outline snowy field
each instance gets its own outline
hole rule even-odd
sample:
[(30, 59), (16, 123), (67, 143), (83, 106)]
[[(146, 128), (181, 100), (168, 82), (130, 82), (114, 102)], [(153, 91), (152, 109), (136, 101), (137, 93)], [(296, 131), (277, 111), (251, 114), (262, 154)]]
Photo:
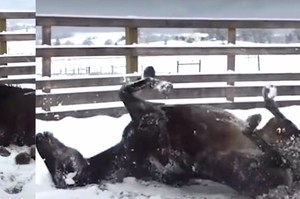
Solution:
[[(178, 71), (181, 73), (192, 73), (199, 72), (199, 62), (201, 62), (201, 72), (206, 73), (217, 72), (226, 72), (227, 68), (227, 56), (167, 56), (139, 57), (139, 68), (141, 72), (146, 66), (151, 65), (155, 67), (158, 73), (177, 73), (177, 62), (182, 63), (189, 63), (188, 65), (180, 66)], [(64, 57), (52, 58), (52, 74), (61, 76), (67, 74), (79, 75), (86, 74), (86, 70), (90, 68), (90, 74), (109, 74), (113, 73), (117, 74), (121, 74), (125, 72), (125, 57), (117, 56), (104, 56), (100, 57), (72, 57), (66, 58)], [(282, 72), (287, 71), (299, 72), (300, 70), (297, 63), (300, 63), (300, 55), (249, 55), (240, 55), (236, 57), (236, 72), (257, 72), (260, 64), (260, 72)], [(107, 32), (105, 33), (75, 33), (72, 37), (60, 39), (60, 45), (72, 47), (72, 45), (81, 46), (83, 45), (83, 41), (89, 38), (92, 43), (91, 46), (103, 46), (107, 40), (111, 40), (113, 44), (123, 45), (125, 41), (118, 41), (125, 35), (124, 32)], [(161, 41), (136, 44), (140, 46), (179, 46), (224, 46), (224, 41), (202, 41), (196, 40), (192, 43), (188, 43), (184, 41), (170, 40), (169, 39), (166, 44), (165, 41)], [(288, 44), (260, 44), (242, 41), (237, 41), (235, 45), (248, 46), (271, 46), (269, 45), (278, 46), (287, 45), (299, 47), (300, 43)], [(37, 74), (41, 74), (41, 68), (42, 64), (41, 59), (37, 58)], [(195, 33), (191, 33), (180, 34), (185, 36), (190, 35), (192, 38)], [(51, 43), (55, 44), (55, 39), (53, 39)]]
[[(91, 185), (81, 188), (77, 188), (73, 190), (61, 190), (55, 189), (50, 177), (50, 175), (44, 163), (39, 156), (37, 156), (36, 165), (36, 199), (49, 199), (62, 196), (66, 199), (82, 199), (86, 198), (117, 199), (121, 198), (126, 199), (134, 198), (143, 199), (149, 198), (152, 199), (177, 199), (181, 198), (190, 199), (212, 199), (247, 198), (239, 195), (231, 189), (225, 186), (213, 182), (200, 180), (199, 179), (198, 184), (179, 188), (170, 187), (158, 183), (150, 182), (139, 182), (132, 178), (126, 178), (125, 182), (116, 184), (106, 184), (102, 187), (95, 185)], [(56, 137), (68, 146), (76, 148), (86, 157), (92, 156), (112, 146), (120, 141), (122, 132), (124, 128), (130, 120), (129, 114), (126, 114), (119, 118), (114, 118), (106, 116), (99, 116), (83, 119), (78, 119), (70, 117), (65, 118), (60, 121), (52, 121), (48, 122), (37, 120), (37, 132), (48, 131), (53, 132)], [(247, 110), (229, 110), (242, 119), (246, 119), (250, 114), (258, 113), (262, 113), (262, 121), (259, 127), (262, 127), (272, 116), (267, 110), (258, 108)], [(300, 106), (290, 106), (292, 107), (281, 108), (282, 112), (300, 127), (300, 121), (297, 116), (300, 111)], [(294, 198), (300, 198), (300, 190), (298, 196)]]

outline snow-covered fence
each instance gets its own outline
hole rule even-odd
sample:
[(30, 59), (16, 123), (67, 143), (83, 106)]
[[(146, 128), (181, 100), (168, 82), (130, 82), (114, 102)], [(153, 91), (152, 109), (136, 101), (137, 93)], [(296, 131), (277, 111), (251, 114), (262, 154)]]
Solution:
[[(57, 57), (116, 56), (126, 56), (126, 73), (131, 74), (138, 71), (138, 56), (213, 55), (227, 55), (227, 71), (235, 71), (235, 55), (300, 55), (300, 44), (293, 44), (267, 45), (263, 44), (243, 45), (236, 45), (236, 29), (293, 29), (300, 28), (300, 20), (272, 19), (202, 19), (170, 18), (166, 19), (160, 18), (147, 18), (127, 17), (123, 18), (113, 17), (61, 16), (37, 15), (36, 24), (42, 28), (42, 45), (36, 46), (36, 56), (42, 59), (42, 77), (38, 78), (36, 82), (37, 90), (37, 117), (45, 119), (59, 119), (65, 116), (86, 117), (98, 114), (105, 114), (113, 116), (119, 116), (125, 111), (118, 98), (118, 92), (120, 85), (124, 83), (124, 76), (77, 77), (57, 78), (51, 77), (51, 59)], [(279, 93), (279, 105), (284, 106), (296, 104), (300, 104), (299, 98), (300, 94), (300, 73), (270, 73), (238, 74), (233, 72), (226, 74), (215, 74), (173, 75), (160, 77), (175, 83), (175, 90), (170, 94), (169, 99), (163, 101), (169, 103), (199, 103), (212, 104), (226, 108), (250, 108), (263, 106), (261, 94), (261, 87), (270, 83), (278, 85)], [(227, 44), (219, 45), (188, 45), (184, 46), (162, 45), (157, 46), (138, 44), (138, 28), (215, 28), (228, 29)], [(53, 26), (68, 27), (125, 27), (125, 45), (81, 46), (74, 45), (70, 46), (51, 46), (51, 34)], [(146, 99), (162, 99), (161, 95), (150, 92), (141, 95)]]
[(198, 71), (201, 72), (201, 60), (198, 61), (198, 63), (182, 63), (177, 60), (177, 72), (178, 74), (180, 70), (180, 66), (192, 66), (190, 65), (198, 66)]
[[(209, 104), (226, 108), (233, 109), (237, 108), (241, 109), (259, 107), (263, 107), (263, 100), (261, 92), (262, 86), (269, 84), (274, 84), (278, 86), (278, 96), (277, 98), (279, 106), (287, 106), (300, 104), (300, 80), (299, 82), (300, 73), (236, 73), (232, 72), (221, 74), (204, 74), (182, 75), (160, 75), (159, 78), (173, 82), (175, 89), (168, 95), (168, 99), (164, 99), (164, 96), (158, 93), (149, 91), (140, 93), (140, 97), (151, 100), (162, 100), (166, 103), (205, 104)], [(49, 78), (38, 78), (36, 88), (38, 90), (36, 99), (37, 113), (37, 117), (41, 119), (50, 120), (60, 119), (66, 116), (83, 117), (89, 117), (99, 114), (103, 114), (117, 117), (125, 113), (123, 106), (118, 97), (118, 92), (121, 85), (126, 81), (130, 81), (136, 79), (138, 75), (126, 75), (125, 77), (120, 75), (113, 75), (115, 76), (83, 77)], [(234, 96), (234, 103), (227, 100), (228, 95)], [(227, 85), (227, 81), (235, 81), (235, 86)], [(41, 89), (51, 89), (51, 93), (44, 93)]]
[[(42, 44), (48, 46), (37, 46), (37, 56), (43, 58), (43, 76), (51, 76), (51, 57), (76, 56), (114, 56), (118, 55), (122, 56), (126, 56), (126, 65), (127, 73), (137, 72), (138, 68), (138, 56), (176, 55), (227, 55), (227, 68), (234, 71), (235, 67), (235, 55), (285, 54), (299, 54), (299, 46), (290, 46), (284, 45), (268, 47), (264, 46), (242, 46), (232, 45), (236, 43), (236, 30), (239, 29), (293, 29), (300, 28), (300, 20), (293, 19), (289, 20), (283, 19), (279, 20), (273, 19), (214, 19), (164, 18), (155, 18), (125, 17), (121, 18), (117, 17), (100, 17), (78, 16), (60, 16), (38, 15), (36, 19), (36, 24), (42, 28)], [(138, 32), (139, 28), (215, 28), (228, 30), (227, 43), (231, 45), (218, 46), (190, 46), (186, 47), (178, 46), (162, 46), (156, 47), (150, 46), (131, 46), (138, 43)], [(51, 34), (53, 26), (66, 27), (121, 27), (125, 28), (125, 34), (126, 46), (98, 46), (100, 47), (91, 46), (80, 48), (80, 46), (59, 46), (49, 47), (51, 44)]]
[[(7, 20), (14, 19), (35, 19), (35, 12), (24, 11), (10, 12), (4, 11), (6, 12), (0, 12), (0, 83), (18, 84), (27, 83), (35, 83), (35, 78), (26, 76), (22, 77), (14, 78), (15, 75), (19, 76), (20, 75), (35, 75), (35, 55), (29, 54), (9, 54), (7, 50), (8, 48), (8, 42), (17, 42), (35, 40), (35, 33), (21, 32), (13, 32), (7, 31)], [(21, 42), (19, 48), (23, 48)], [(9, 76), (13, 78), (3, 78)]]

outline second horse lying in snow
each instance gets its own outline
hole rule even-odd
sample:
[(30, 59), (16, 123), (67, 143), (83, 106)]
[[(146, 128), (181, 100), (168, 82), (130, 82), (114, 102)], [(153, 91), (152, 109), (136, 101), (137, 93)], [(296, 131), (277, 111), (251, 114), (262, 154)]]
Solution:
[[(299, 136), (299, 131), (291, 122), (281, 115), (277, 107), (273, 105), (273, 99), (268, 97), (265, 92), (267, 108), (269, 108), (276, 117), (276, 122), (270, 122), (260, 130), (255, 129), (261, 118), (257, 115), (250, 117), (246, 122), (221, 109), (209, 106), (191, 105), (168, 105), (151, 103), (133, 96), (135, 92), (148, 87), (166, 92), (172, 89), (172, 84), (150, 77), (145, 78), (125, 85), (120, 89), (120, 97), (131, 116), (132, 120), (125, 129), (120, 143), (101, 153), (85, 160), (79, 152), (65, 146), (48, 133), (38, 134), (36, 143), (38, 151), (45, 162), (53, 178), (55, 184), (59, 187), (67, 187), (64, 181), (64, 173), (76, 171), (75, 186), (80, 186), (93, 183), (98, 183), (104, 180), (115, 180), (120, 181), (127, 176), (131, 176), (145, 180), (154, 180), (169, 184), (184, 183), (191, 178), (207, 178), (225, 184), (248, 195), (253, 196), (265, 193), (279, 185), (290, 185), (292, 181), (289, 162), (280, 153), (277, 149), (261, 138), (261, 134), (271, 138), (276, 133), (276, 129), (284, 127), (288, 136)], [(71, 154), (78, 154), (73, 158), (61, 158), (57, 156), (59, 149)], [(69, 159), (80, 163), (80, 167)]]

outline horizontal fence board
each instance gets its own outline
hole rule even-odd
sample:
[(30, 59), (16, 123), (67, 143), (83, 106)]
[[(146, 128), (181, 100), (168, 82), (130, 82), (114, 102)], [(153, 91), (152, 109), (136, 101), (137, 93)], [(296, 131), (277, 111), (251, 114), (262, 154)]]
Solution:
[(0, 19), (24, 19), (29, 18), (34, 19), (35, 17), (35, 12), (33, 11), (1, 11), (0, 9)]
[(226, 28), (230, 27), (231, 28), (300, 28), (300, 20), (296, 19), (229, 19), (203, 18), (171, 18), (165, 19), (161, 18), (125, 17), (106, 17), (65, 15), (58, 16), (56, 15), (43, 15), (37, 14), (36, 19), (36, 26), (72, 26), (95, 27), (129, 27), (152, 28)]
[(6, 33), (8, 32), (2, 33), (0, 31), (0, 41), (20, 41), (31, 40), (35, 40), (35, 34), (31, 33)]
[[(36, 118), (42, 120), (58, 120), (63, 119), (63, 118), (68, 116), (78, 118), (82, 118), (91, 117), (99, 115), (107, 115), (113, 117), (119, 117), (123, 115), (124, 114), (128, 113), (126, 109), (123, 107), (115, 107), (111, 108), (89, 109), (84, 110), (64, 111), (55, 112), (43, 113), (38, 113), (36, 114)], [(251, 109), (255, 107), (256, 108), (262, 108), (264, 107), (264, 103), (265, 102), (262, 101), (258, 102), (238, 102), (230, 103), (232, 102), (216, 103), (205, 103), (206, 105), (210, 105), (223, 108), (226, 109)], [(296, 105), (300, 105), (300, 100), (291, 100), (287, 101), (278, 101), (277, 104), (279, 107), (283, 107)]]
[(16, 79), (10, 78), (3, 78), (1, 79), (0, 77), (0, 84), (35, 84), (35, 78), (22, 78), (22, 79), (20, 78)]
[(119, 91), (103, 91), (99, 92), (95, 91), (96, 92), (85, 92), (75, 93), (55, 94), (46, 94), (40, 95), (39, 93), (36, 97), (36, 107), (40, 107), (44, 106), (45, 101), (46, 102), (52, 106), (63, 105), (69, 105), (80, 104), (93, 103), (106, 102), (115, 101), (119, 101), (118, 92)]
[(161, 46), (157, 47), (153, 46), (133, 46), (127, 45), (123, 46), (76, 46), (36, 46), (36, 57), (63, 57), (86, 56), (157, 56), (180, 55), (256, 55), (269, 54), (274, 55), (281, 54), (279, 55), (290, 54), (300, 54), (300, 46), (268, 46), (264, 45), (260, 46), (238, 46), (234, 45), (214, 46)]
[(22, 75), (35, 74), (35, 65), (31, 65), (33, 66), (0, 66), (0, 75)]
[(35, 62), (35, 56), (33, 55), (0, 55), (0, 64), (12, 63), (21, 62)]
[[(119, 85), (124, 84), (124, 77), (121, 76), (117, 77), (89, 77), (83, 78), (79, 77), (73, 78), (75, 77), (71, 77), (67, 79), (47, 78), (37, 78), (37, 82), (36, 89), (51, 88), (51, 89), (62, 88), (86, 87), (97, 86)], [(138, 75), (134, 75), (136, 76), (128, 77), (128, 80), (140, 77)]]
[[(179, 74), (169, 75), (156, 75), (160, 79), (169, 81), (173, 83), (181, 83), (204, 82), (219, 82), (236, 81), (234, 82), (243, 81), (281, 81), (286, 80), (290, 81), (295, 80), (300, 80), (300, 73), (254, 73), (250, 74), (242, 73), (236, 73), (232, 74), (195, 74), (185, 75)], [(138, 75), (114, 75), (110, 77), (106, 76), (94, 77), (69, 77), (68, 79), (64, 78), (38, 78), (37, 81), (36, 89), (51, 88), (51, 89), (64, 88), (85, 87), (100, 86), (119, 85), (124, 84), (124, 76), (126, 79), (126, 81), (130, 81), (134, 80), (140, 76)]]
[[(42, 107), (46, 104), (53, 106), (64, 105), (86, 104), (90, 103), (111, 102), (115, 101), (119, 101), (119, 90), (112, 90), (110, 91), (83, 91), (79, 92), (54, 94), (50, 93), (48, 94), (37, 94), (36, 99), (37, 97), (36, 107)], [(198, 98), (211, 98), (226, 97), (227, 93), (232, 93), (234, 97), (245, 97), (262, 96), (262, 86), (224, 86), (222, 87), (210, 87), (188, 88), (176, 88), (170, 93), (167, 96), (168, 99), (175, 99)], [(300, 86), (277, 86), (278, 90), (278, 95), (300, 95)], [(138, 96), (144, 99), (164, 99), (166, 95), (163, 95), (156, 91), (146, 89), (146, 90), (139, 92)]]

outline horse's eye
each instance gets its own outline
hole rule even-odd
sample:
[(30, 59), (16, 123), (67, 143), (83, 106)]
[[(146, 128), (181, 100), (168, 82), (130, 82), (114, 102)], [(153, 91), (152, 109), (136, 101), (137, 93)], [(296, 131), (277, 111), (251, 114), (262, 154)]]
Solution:
[(286, 129), (284, 128), (282, 128), (282, 133), (285, 133), (286, 131)]

